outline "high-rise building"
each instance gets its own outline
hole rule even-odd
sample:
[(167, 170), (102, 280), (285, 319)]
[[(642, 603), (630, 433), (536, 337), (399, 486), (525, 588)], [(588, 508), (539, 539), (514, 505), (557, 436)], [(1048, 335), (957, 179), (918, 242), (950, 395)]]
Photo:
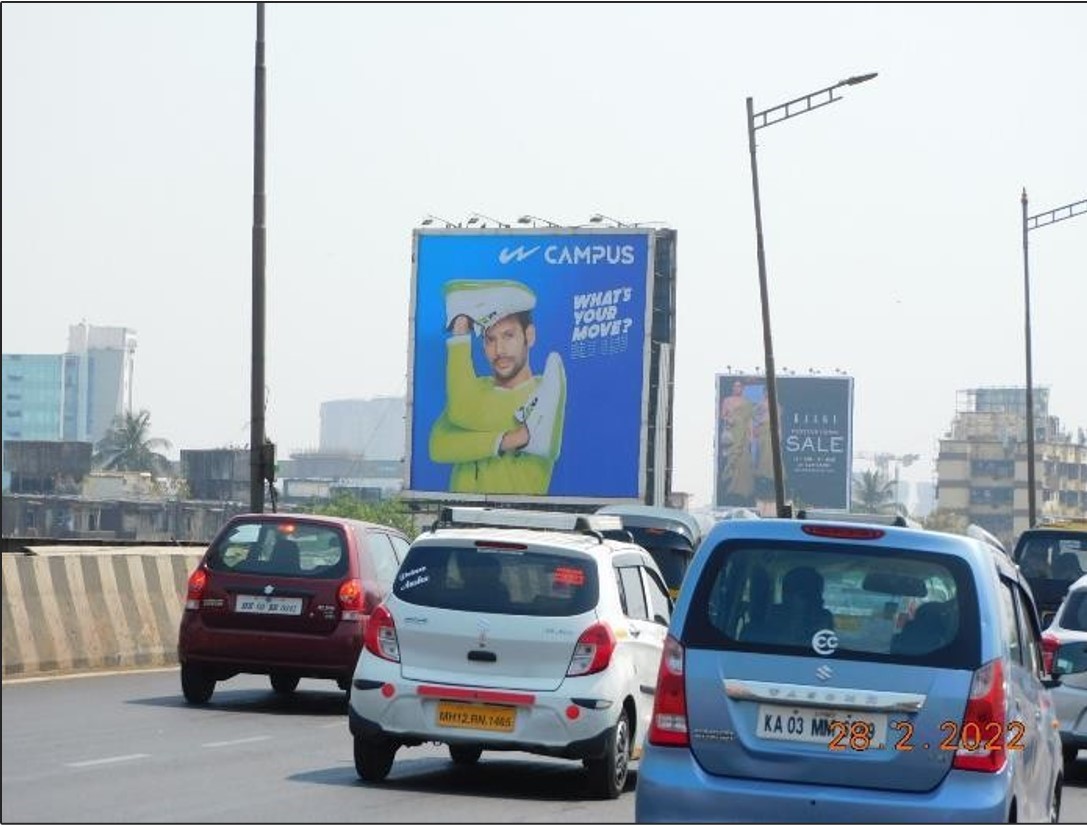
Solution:
[[(956, 413), (950, 429), (941, 440), (937, 465), (939, 509), (962, 515), (997, 536), (1008, 545), (1029, 525), (1025, 387), (997, 387), (966, 390), (958, 394)], [(1034, 387), (1034, 404), (1037, 517), (1084, 516), (1087, 512), (1087, 444), (1082, 436), (1075, 439), (1062, 430), (1059, 418), (1048, 413), (1049, 389)]]
[(379, 397), (371, 399), (346, 399), (323, 402), (320, 406), (320, 453), (349, 453), (358, 455), (368, 460), (400, 461), (404, 458), (406, 433), (405, 428), (405, 399), (401, 397)]
[[(2, 354), (3, 441), (74, 441), (98, 443), (108, 431), (115, 417), (132, 410), (132, 381), (136, 336), (133, 330), (121, 327), (97, 327), (83, 322), (69, 327), (68, 350), (60, 354)], [(6, 490), (9, 479), (5, 465), (4, 480)]]

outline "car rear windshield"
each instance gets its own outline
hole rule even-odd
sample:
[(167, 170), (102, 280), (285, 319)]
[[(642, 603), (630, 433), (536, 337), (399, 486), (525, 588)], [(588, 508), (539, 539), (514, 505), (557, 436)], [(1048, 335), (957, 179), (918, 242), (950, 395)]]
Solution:
[(788, 543), (783, 545), (767, 542), (726, 542), (716, 547), (696, 585), (682, 641), (693, 647), (771, 651), (816, 655), (834, 652), (836, 657), (966, 669), (977, 668), (980, 657), (979, 618), (976, 591), (970, 567), (965, 561), (949, 555), (846, 545)]
[(264, 576), (283, 576), (328, 579), (344, 576), (348, 569), (345, 541), (339, 528), (335, 526), (292, 521), (288, 522), (242, 522), (236, 524), (216, 541), (207, 554), (207, 567), (213, 571), (226, 571)]
[(1044, 579), (1059, 580), (1070, 583), (1076, 580), (1087, 571), (1087, 533), (1076, 535), (1053, 533), (1038, 533), (1031, 535), (1024, 534), (1016, 549), (1015, 560), (1028, 579)]
[(691, 543), (683, 536), (674, 532), (656, 528), (626, 527), (636, 543), (648, 550), (660, 569), (668, 588), (679, 589), (693, 554)]
[(599, 597), (595, 562), (588, 557), (554, 554), (524, 549), (497, 549), (486, 547), (454, 547), (423, 545), (410, 550), (398, 573), (393, 590), (398, 599), (417, 605), (486, 613), (504, 613), (541, 616), (568, 616), (581, 614), (594, 608)]
[(1068, 595), (1067, 602), (1062, 611), (1059, 626), (1063, 629), (1077, 631), (1087, 631), (1087, 590), (1078, 590)]

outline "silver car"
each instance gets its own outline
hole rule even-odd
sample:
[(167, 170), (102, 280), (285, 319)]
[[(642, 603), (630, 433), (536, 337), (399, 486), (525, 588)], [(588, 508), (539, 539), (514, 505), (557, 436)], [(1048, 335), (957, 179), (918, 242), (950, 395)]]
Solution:
[(1061, 683), (1050, 691), (1058, 713), (1064, 761), (1069, 764), (1075, 761), (1081, 748), (1087, 748), (1087, 575), (1083, 575), (1073, 584), (1043, 636), (1042, 642), (1046, 666)]

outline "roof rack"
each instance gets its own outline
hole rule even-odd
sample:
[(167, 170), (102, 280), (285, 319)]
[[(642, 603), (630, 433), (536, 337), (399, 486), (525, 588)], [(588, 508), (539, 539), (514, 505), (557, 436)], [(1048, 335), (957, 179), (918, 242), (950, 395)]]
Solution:
[(806, 509), (802, 509), (796, 512), (796, 518), (802, 520), (809, 520), (813, 519), (854, 523), (876, 524), (899, 527), (920, 528), (919, 523), (902, 514), (888, 514), (856, 513), (841, 511)]
[(624, 530), (621, 520), (618, 516), (598, 514), (582, 514), (569, 512), (528, 510), (509, 508), (495, 508), (460, 506), (443, 507), (438, 519), (432, 526), (432, 531), (440, 527), (461, 526), (483, 526), (519, 529), (537, 529), (587, 533), (602, 541), (606, 532)]

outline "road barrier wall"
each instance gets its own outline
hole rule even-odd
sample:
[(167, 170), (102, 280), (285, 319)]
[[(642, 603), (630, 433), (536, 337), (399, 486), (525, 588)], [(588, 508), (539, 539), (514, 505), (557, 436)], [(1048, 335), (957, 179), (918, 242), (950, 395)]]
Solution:
[(2, 672), (4, 679), (97, 670), (170, 665), (177, 663), (177, 635), (187, 587), (187, 579), (203, 554), (202, 548), (136, 547), (49, 548), (36, 546), (32, 555), (5, 552), (2, 557)]

